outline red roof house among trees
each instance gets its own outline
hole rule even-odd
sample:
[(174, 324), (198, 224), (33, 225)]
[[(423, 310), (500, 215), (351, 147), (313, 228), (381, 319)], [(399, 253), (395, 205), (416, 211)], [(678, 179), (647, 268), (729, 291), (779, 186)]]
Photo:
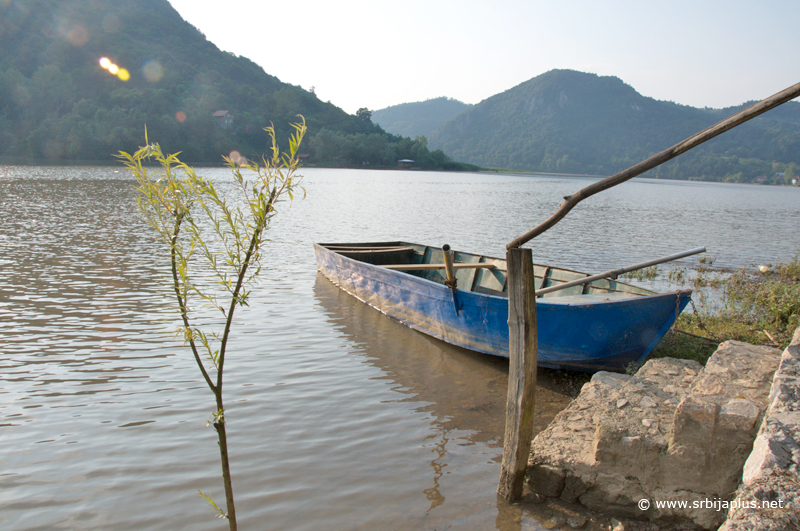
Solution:
[(233, 115), (227, 110), (219, 110), (215, 112), (214, 111), (213, 115), (215, 122), (223, 129), (225, 129), (233, 124)]

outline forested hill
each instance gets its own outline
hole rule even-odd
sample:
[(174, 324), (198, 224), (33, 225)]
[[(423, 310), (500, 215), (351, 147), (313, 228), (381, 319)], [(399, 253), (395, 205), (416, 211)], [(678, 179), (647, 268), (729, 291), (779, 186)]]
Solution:
[[(609, 175), (626, 168), (674, 144), (740, 110), (749, 104), (723, 109), (695, 108), (645, 97), (616, 77), (605, 77), (568, 70), (553, 70), (485, 100), (456, 117), (430, 136), (429, 145), (443, 150), (454, 158), (482, 166), (533, 171)], [(800, 103), (790, 102), (714, 139), (648, 173), (651, 177), (734, 181), (739, 182), (780, 182), (800, 170)], [(786, 87), (774, 87), (776, 92)]]
[[(443, 153), (430, 153), (424, 145), (388, 135), (367, 116), (351, 116), (331, 103), (320, 101), (313, 92), (282, 82), (248, 59), (219, 50), (174, 10), (167, 0), (6, 0), (0, 3), (0, 156), (34, 160), (111, 160), (111, 155), (121, 150), (130, 151), (143, 144), (145, 124), (150, 140), (156, 140), (169, 152), (182, 151), (184, 161), (218, 162), (233, 149), (251, 157), (265, 152), (269, 143), (263, 128), (273, 122), (280, 140), (286, 138), (299, 113), (305, 117), (310, 132), (302, 150), (310, 155), (310, 161), (335, 165), (397, 165), (397, 158), (414, 158), (430, 168), (451, 163)], [(291, 53), (291, 43), (272, 43), (265, 34), (265, 45), (273, 46), (276, 53)], [(260, 26), (249, 26), (240, 19), (224, 20), (220, 24), (242, 24), (242, 31), (261, 31)], [(103, 68), (98, 61), (106, 56), (116, 67)]]
[(472, 106), (457, 100), (445, 97), (440, 97), (418, 102), (404, 103), (373, 111), (372, 116), (372, 121), (381, 126), (384, 130), (397, 135), (413, 138), (420, 136), (428, 136), (433, 132), (465, 110)]

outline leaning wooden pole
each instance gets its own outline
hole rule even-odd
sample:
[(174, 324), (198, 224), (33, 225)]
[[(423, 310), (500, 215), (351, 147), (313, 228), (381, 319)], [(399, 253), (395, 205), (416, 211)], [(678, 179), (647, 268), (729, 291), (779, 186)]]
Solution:
[(553, 215), (535, 228), (520, 236), (507, 245), (507, 249), (519, 247), (528, 241), (544, 232), (553, 226), (559, 221), (575, 206), (581, 201), (597, 193), (622, 183), (684, 153), (689, 150), (771, 109), (800, 96), (800, 82), (782, 91), (753, 105), (673, 146), (621, 172), (593, 184), (572, 195), (563, 197), (565, 200)]
[(536, 380), (537, 356), (536, 302), (532, 253), (530, 249), (515, 248), (507, 250), (507, 271), (509, 302), (509, 376), (508, 383), (504, 448), (498, 494), (509, 500), (515, 500), (521, 496), (530, 452), (533, 432), (533, 420)]

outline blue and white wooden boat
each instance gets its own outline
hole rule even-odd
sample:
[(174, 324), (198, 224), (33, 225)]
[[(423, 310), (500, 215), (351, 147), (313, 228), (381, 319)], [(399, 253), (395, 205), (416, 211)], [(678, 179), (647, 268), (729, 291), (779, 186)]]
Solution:
[[(403, 242), (314, 244), (319, 271), (341, 289), (376, 309), (414, 329), (457, 346), (483, 353), (505, 357), (509, 356), (508, 303), (505, 260), (455, 251), (455, 273), (458, 288), (454, 292), (444, 284), (446, 277), (442, 248)], [(631, 362), (643, 363), (689, 301), (692, 290), (681, 290), (662, 294), (613, 280), (599, 279), (585, 284), (547, 293), (537, 299), (538, 365), (545, 367), (584, 371), (622, 370)], [(534, 265), (537, 290), (587, 277), (587, 274), (559, 268)]]

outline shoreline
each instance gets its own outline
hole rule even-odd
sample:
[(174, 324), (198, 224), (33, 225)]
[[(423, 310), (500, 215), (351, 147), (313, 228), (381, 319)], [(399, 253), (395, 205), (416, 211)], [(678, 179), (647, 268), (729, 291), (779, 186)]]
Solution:
[[(521, 176), (533, 176), (537, 177), (548, 176), (572, 178), (595, 178), (599, 180), (609, 177), (602, 175), (528, 171), (491, 168), (481, 168), (477, 170), (453, 170), (391, 167), (345, 167), (320, 165), (301, 166), (305, 168), (356, 170), (402, 171), (421, 171), (443, 173), (467, 173), (490, 174)], [(116, 166), (116, 160), (61, 160), (55, 161), (46, 159), (42, 160), (17, 157), (0, 156), (0, 167), (7, 166), (32, 167), (40, 166), (47, 167), (65, 166), (70, 167), (95, 167)], [(633, 179), (648, 179), (656, 181), (731, 184), (777, 187), (786, 188), (800, 188), (800, 185), (780, 184), (782, 185), (752, 182), (734, 183), (708, 179), (671, 179), (652, 177), (641, 175)], [(198, 168), (202, 167), (219, 168), (228, 166), (223, 162), (208, 162), (184, 161), (187, 165)]]

